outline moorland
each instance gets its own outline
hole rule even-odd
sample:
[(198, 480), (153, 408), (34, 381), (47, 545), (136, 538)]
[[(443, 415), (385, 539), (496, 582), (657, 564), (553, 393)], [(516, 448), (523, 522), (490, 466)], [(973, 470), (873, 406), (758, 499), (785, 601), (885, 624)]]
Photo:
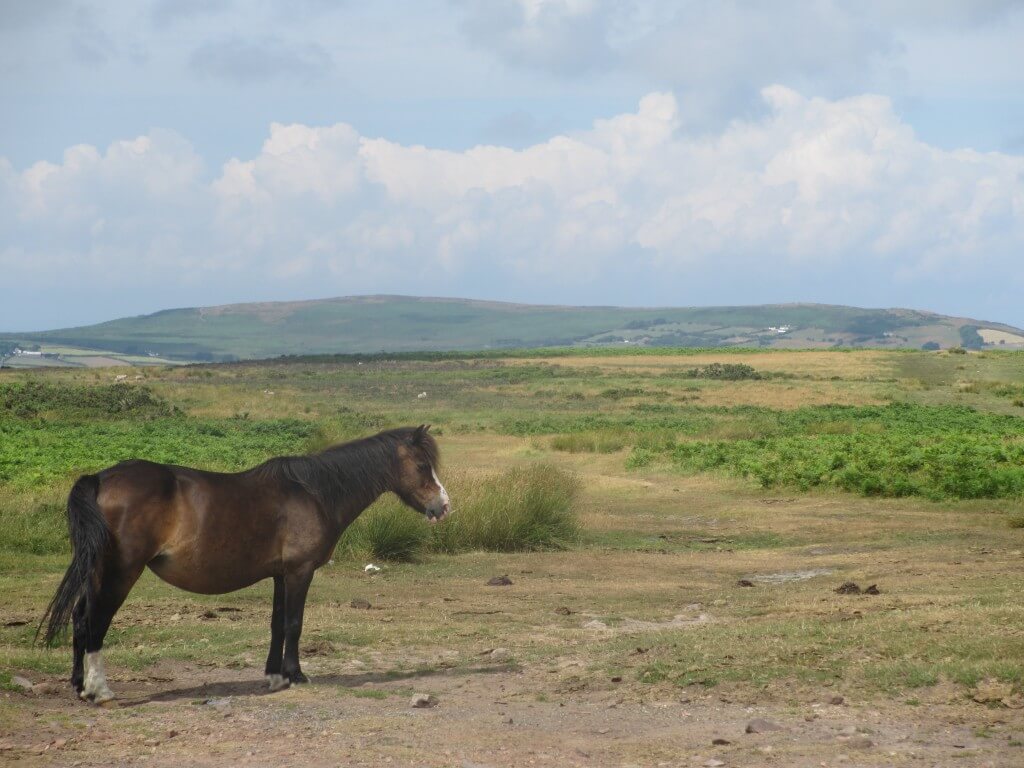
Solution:
[[(25, 765), (178, 764), (413, 765), (1015, 765), (1024, 761), (1024, 353), (995, 351), (570, 349), (475, 353), (292, 357), (267, 361), (141, 368), (139, 380), (117, 381), (117, 368), (0, 371), (0, 756)], [(382, 499), (348, 532), (312, 585), (303, 638), (304, 666), (313, 684), (267, 695), (261, 683), (270, 609), (269, 583), (220, 597), (184, 594), (146, 573), (115, 620), (106, 647), (115, 706), (100, 709), (75, 701), (66, 682), (71, 651), (34, 646), (35, 625), (70, 558), (62, 506), (73, 477), (132, 456), (235, 472), (277, 454), (306, 452), (392, 426), (430, 423), (443, 451), (442, 476), (452, 496), (454, 515), (433, 528), (391, 499)], [(412, 709), (408, 699), (420, 691), (437, 696), (437, 707)]]

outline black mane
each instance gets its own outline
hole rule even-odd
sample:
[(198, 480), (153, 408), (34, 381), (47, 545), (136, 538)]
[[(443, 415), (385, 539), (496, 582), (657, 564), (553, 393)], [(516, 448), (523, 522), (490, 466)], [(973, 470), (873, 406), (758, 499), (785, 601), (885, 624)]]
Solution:
[(397, 448), (402, 443), (420, 450), (433, 467), (438, 467), (439, 451), (436, 441), (424, 428), (405, 427), (383, 431), (375, 435), (332, 446), (319, 452), (303, 456), (283, 456), (270, 459), (249, 471), (255, 475), (297, 485), (317, 500), (325, 513), (331, 513), (348, 503), (373, 499), (395, 486), (398, 479), (399, 467)]

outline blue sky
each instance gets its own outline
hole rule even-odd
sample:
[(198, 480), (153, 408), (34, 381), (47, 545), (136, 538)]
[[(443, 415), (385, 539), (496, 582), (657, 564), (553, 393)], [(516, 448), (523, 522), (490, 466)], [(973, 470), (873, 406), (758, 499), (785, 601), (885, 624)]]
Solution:
[(1024, 325), (1024, 2), (996, 0), (753, 2), (521, 0), (356, 3), (349, 0), (169, 0), (93, 3), (70, 0), (0, 0), (0, 330), (29, 330), (81, 324), (171, 307), (368, 293), (405, 293), (557, 303), (680, 305), (809, 301), (928, 309)]

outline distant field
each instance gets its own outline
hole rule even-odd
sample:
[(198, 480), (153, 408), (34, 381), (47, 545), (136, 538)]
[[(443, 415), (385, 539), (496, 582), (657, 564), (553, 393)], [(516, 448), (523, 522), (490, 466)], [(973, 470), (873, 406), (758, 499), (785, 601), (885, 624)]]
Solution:
[(41, 355), (13, 355), (3, 358), (3, 367), (18, 368), (44, 368), (57, 367), (86, 368), (137, 367), (180, 364), (187, 361), (165, 359), (159, 356), (124, 354), (108, 350), (79, 347), (57, 344), (44, 343), (36, 344)]
[[(136, 752), (205, 765), (211, 748), (242, 757), (259, 740), (300, 725), (312, 739), (329, 723), (367, 760), (444, 765), (453, 738), (473, 760), (489, 754), (491, 734), (515, 732), (527, 765), (541, 743), (554, 764), (588, 764), (578, 753), (599, 744), (622, 764), (676, 764), (679, 750), (732, 765), (757, 765), (766, 754), (786, 764), (1024, 765), (1024, 352), (695, 350), (613, 348), (328, 357), (192, 366), (150, 366), (115, 384), (119, 368), (0, 371), (0, 614), (0, 681), (5, 753), (44, 765), (97, 764)], [(444, 528), (424, 530), (415, 562), (386, 562), (379, 576), (366, 575), (364, 550), (341, 548), (314, 581), (302, 642), (312, 687), (265, 697), (260, 688), (270, 603), (266, 584), (223, 597), (177, 592), (147, 573), (116, 620), (106, 648), (113, 688), (126, 696), (124, 707), (96, 711), (74, 702), (64, 690), (69, 651), (33, 648), (33, 627), (69, 559), (61, 505), (74, 476), (134, 455), (228, 470), (392, 426), (431, 423), (445, 454), (441, 474), (451, 488), (455, 512), (484, 503), (480, 491), (511, 469), (555, 467), (579, 479), (580, 494), (571, 507), (580, 531), (563, 549), (514, 553), (478, 548), (444, 555)], [(28, 695), (12, 690), (18, 674), (59, 685), (56, 694)], [(418, 690), (439, 694), (441, 706), (414, 718), (407, 701)], [(742, 733), (751, 716), (769, 717), (787, 730), (759, 736)], [(835, 592), (846, 581), (878, 586), (878, 596)], [(42, 729), (65, 750), (29, 751)], [(229, 719), (202, 702), (231, 698)], [(503, 573), (514, 583), (504, 588), (484, 585)], [(372, 610), (352, 608), (355, 597), (372, 603)], [(475, 727), (456, 734), (451, 718)]]

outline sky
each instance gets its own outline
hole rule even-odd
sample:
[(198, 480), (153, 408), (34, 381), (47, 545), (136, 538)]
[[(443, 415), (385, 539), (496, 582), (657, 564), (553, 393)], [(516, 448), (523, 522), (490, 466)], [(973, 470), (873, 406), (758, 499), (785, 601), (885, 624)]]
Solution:
[(365, 3), (352, 0), (0, 0), (0, 331), (43, 330), (186, 306), (384, 293), (568, 304), (663, 306), (810, 302), (925, 309), (1024, 327), (1024, 0), (706, 0), (427, 0)]

